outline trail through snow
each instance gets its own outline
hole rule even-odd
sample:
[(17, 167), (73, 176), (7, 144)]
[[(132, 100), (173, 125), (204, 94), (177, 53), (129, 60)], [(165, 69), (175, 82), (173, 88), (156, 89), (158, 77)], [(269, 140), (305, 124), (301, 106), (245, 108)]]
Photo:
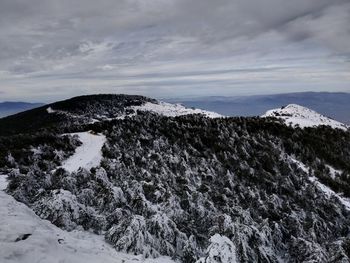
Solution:
[(13, 197), (6, 194), (3, 190), (7, 184), (5, 176), (0, 174), (0, 263), (37, 263), (41, 262), (50, 263), (96, 263), (100, 262), (107, 263), (130, 263), (134, 262), (147, 263), (175, 263), (168, 257), (162, 257), (155, 259), (143, 259), (142, 255), (136, 256), (118, 252), (110, 245), (103, 240), (103, 236), (99, 236), (85, 231), (77, 231), (67, 232), (60, 229), (49, 222), (40, 218), (29, 208), (23, 204), (16, 201)]
[(62, 163), (61, 167), (70, 172), (77, 171), (80, 167), (84, 168), (89, 169), (93, 167), (99, 166), (102, 159), (102, 153), (101, 149), (106, 141), (106, 137), (100, 134), (96, 135), (89, 132), (82, 132), (78, 133), (74, 133), (66, 134), (72, 136), (77, 135), (82, 143), (79, 147), (77, 147), (74, 154)]

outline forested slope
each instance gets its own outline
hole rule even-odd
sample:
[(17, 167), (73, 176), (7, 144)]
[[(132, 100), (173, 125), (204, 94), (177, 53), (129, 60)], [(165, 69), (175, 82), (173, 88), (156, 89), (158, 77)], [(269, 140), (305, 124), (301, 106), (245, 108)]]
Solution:
[(70, 127), (71, 131), (91, 130), (95, 133), (103, 133), (107, 140), (102, 149), (103, 157), (100, 167), (70, 173), (58, 167), (79, 145), (77, 138), (69, 135), (62, 136), (60, 129), (1, 137), (0, 146), (3, 153), (2, 170), (8, 172), (11, 180), (7, 191), (18, 200), (28, 205), (41, 217), (68, 231), (79, 228), (93, 231), (104, 236), (117, 250), (152, 257), (167, 255), (184, 262), (349, 262), (350, 252), (350, 177), (350, 132), (324, 126), (303, 129), (288, 127), (274, 118), (209, 118), (199, 115), (168, 117), (146, 112), (139, 112), (132, 117), (82, 124)]

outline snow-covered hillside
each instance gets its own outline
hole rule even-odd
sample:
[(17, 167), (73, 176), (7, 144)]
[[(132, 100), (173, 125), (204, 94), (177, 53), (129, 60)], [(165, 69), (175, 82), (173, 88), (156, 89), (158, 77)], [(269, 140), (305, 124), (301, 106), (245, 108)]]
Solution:
[(295, 104), (290, 104), (280, 108), (267, 111), (262, 117), (275, 117), (281, 119), (288, 125), (295, 127), (299, 126), (300, 128), (311, 127), (315, 127), (323, 125), (330, 126), (333, 128), (337, 128), (345, 130), (349, 128), (344, 124), (322, 115), (312, 110), (302, 106)]
[(137, 115), (137, 111), (150, 112), (169, 117), (174, 117), (195, 114), (200, 114), (205, 116), (209, 118), (220, 118), (224, 116), (217, 113), (200, 109), (191, 108), (187, 108), (180, 104), (174, 104), (158, 101), (160, 102), (144, 102), (144, 104), (135, 106), (129, 106), (124, 109), (124, 113), (120, 114), (116, 113), (112, 117), (104, 115), (105, 114), (100, 115), (96, 115), (91, 121), (91, 123), (95, 123), (101, 120), (106, 121), (117, 119), (124, 119), (127, 117), (132, 117)]
[[(337, 199), (343, 204), (346, 209), (350, 211), (350, 199), (345, 197), (340, 194), (339, 194), (334, 191), (329, 187), (321, 183), (318, 178), (314, 176), (311, 176), (307, 178), (319, 189), (324, 193), (327, 198), (335, 197)], [(300, 161), (299, 161), (294, 158), (290, 156), (287, 156), (287, 160), (288, 159), (294, 163), (303, 171), (308, 174), (311, 170), (314, 173), (310, 167), (308, 167)], [(337, 173), (337, 175), (341, 174), (341, 171), (337, 170), (332, 167), (328, 165), (327, 166), (330, 172), (330, 175), (333, 179)]]
[(72, 136), (76, 135), (82, 143), (75, 151), (73, 155), (62, 163), (62, 168), (66, 169), (67, 171), (72, 172), (77, 170), (81, 167), (84, 168), (89, 169), (93, 167), (99, 166), (102, 159), (102, 154), (101, 149), (104, 144), (106, 140), (105, 136), (99, 134), (95, 135), (90, 132), (83, 132), (79, 133), (75, 133), (67, 134)]
[[(0, 193), (0, 262), (78, 262), (85, 261), (102, 262), (142, 261), (146, 258), (158, 258), (158, 262), (170, 262), (170, 258), (180, 263), (289, 262), (350, 262), (349, 246), (350, 204), (350, 132), (322, 127), (311, 129), (290, 129), (277, 118), (214, 118), (191, 116), (171, 118), (162, 116), (176, 116), (200, 112), (177, 105), (161, 103), (151, 99), (126, 96), (98, 95), (71, 99), (11, 117), (0, 123), (0, 173), (8, 174), (9, 182), (6, 193)], [(281, 117), (287, 124), (309, 126), (328, 123), (325, 117), (296, 105), (289, 105), (283, 109), (272, 111), (268, 116)]]
[(153, 112), (158, 114), (170, 117), (174, 117), (179, 116), (193, 114), (201, 114), (207, 117), (212, 118), (216, 118), (223, 117), (223, 116), (217, 113), (209, 111), (207, 111), (199, 109), (187, 108), (180, 104), (172, 104), (164, 102), (159, 102), (158, 104), (149, 102), (146, 102), (146, 103), (140, 106), (136, 106), (130, 107), (135, 110), (146, 111), (148, 111)]
[(16, 201), (13, 197), (6, 194), (3, 190), (7, 184), (6, 179), (4, 175), (0, 175), (0, 263), (19, 263), (36, 262), (59, 263), (94, 263), (98, 262), (115, 263), (129, 263), (133, 262), (156, 263), (175, 263), (168, 257), (162, 257), (155, 259), (145, 259), (141, 256), (136, 256), (118, 252), (110, 245), (104, 241), (103, 236), (99, 236), (85, 231), (78, 231), (66, 232), (55, 226), (48, 221), (40, 219), (32, 210), (23, 204)]

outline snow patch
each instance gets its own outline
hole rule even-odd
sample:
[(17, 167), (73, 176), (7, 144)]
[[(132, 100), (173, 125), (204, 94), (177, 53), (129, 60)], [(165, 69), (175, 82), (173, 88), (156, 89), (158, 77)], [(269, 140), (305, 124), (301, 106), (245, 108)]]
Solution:
[(286, 106), (278, 109), (273, 109), (268, 111), (260, 117), (273, 117), (278, 118), (284, 121), (288, 125), (295, 127), (305, 128), (306, 127), (315, 127), (323, 125), (329, 126), (333, 128), (339, 128), (337, 129), (347, 130), (348, 126), (342, 123), (329, 118), (322, 115), (312, 110), (302, 106), (295, 104), (290, 104)]
[(47, 113), (51, 114), (57, 112), (54, 110), (50, 107), (49, 107), (46, 109)]
[(2, 174), (0, 174), (0, 191), (2, 191), (6, 189), (8, 184), (7, 178), (8, 177)]
[[(105, 242), (102, 236), (96, 235), (88, 232), (78, 231), (67, 232), (60, 229), (52, 224), (48, 221), (40, 219), (34, 212), (23, 204), (18, 202), (12, 197), (0, 190), (0, 263), (7, 263), (47, 262), (54, 263), (91, 263), (99, 262), (112, 263), (130, 263), (134, 262), (147, 263), (176, 263), (168, 257), (160, 257), (156, 259), (144, 259), (142, 255), (135, 256), (124, 253), (118, 252), (110, 245)], [(0, 189), (3, 189), (7, 184), (5, 175), (0, 175)]]
[(338, 176), (342, 174), (342, 171), (334, 168), (332, 166), (328, 165), (325, 166), (328, 167), (329, 171), (330, 171), (330, 175), (332, 178), (333, 179), (334, 179)]
[(74, 133), (66, 134), (72, 136), (77, 135), (79, 139), (83, 144), (77, 147), (74, 154), (62, 163), (61, 167), (70, 172), (77, 171), (80, 167), (88, 169), (99, 166), (102, 159), (102, 153), (101, 149), (106, 141), (106, 136), (99, 134), (95, 135), (90, 132), (82, 132), (78, 133)]
[(195, 114), (201, 114), (207, 117), (212, 118), (218, 118), (223, 117), (223, 116), (217, 113), (198, 109), (187, 108), (180, 104), (172, 104), (164, 102), (159, 102), (158, 104), (149, 102), (146, 103), (140, 106), (135, 106), (129, 107), (132, 109), (136, 111), (138, 110), (143, 111), (147, 111), (152, 112), (169, 117), (173, 117), (186, 115)]

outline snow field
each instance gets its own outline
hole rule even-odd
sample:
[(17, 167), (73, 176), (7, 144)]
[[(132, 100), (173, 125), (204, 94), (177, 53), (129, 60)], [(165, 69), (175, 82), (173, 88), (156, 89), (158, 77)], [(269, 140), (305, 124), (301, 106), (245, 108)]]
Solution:
[(61, 167), (70, 172), (77, 171), (80, 167), (88, 169), (99, 166), (102, 159), (102, 153), (101, 149), (106, 141), (106, 136), (98, 134), (96, 135), (89, 132), (81, 132), (77, 133), (66, 134), (72, 136), (77, 135), (79, 139), (83, 144), (78, 147), (73, 155), (63, 162)]

